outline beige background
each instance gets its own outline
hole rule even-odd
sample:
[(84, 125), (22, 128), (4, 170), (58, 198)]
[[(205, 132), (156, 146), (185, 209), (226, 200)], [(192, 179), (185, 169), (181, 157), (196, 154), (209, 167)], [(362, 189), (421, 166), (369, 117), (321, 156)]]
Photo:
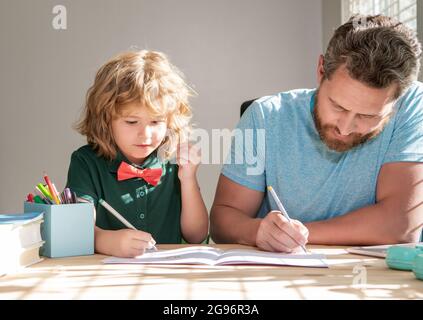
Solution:
[[(0, 127), (0, 213), (22, 211), (24, 198), (42, 178), (45, 169), (60, 190), (64, 187), (71, 152), (86, 142), (71, 128), (82, 108), (86, 91), (93, 81), (96, 70), (110, 57), (133, 46), (162, 51), (185, 73), (187, 79), (199, 95), (192, 100), (195, 125), (206, 130), (224, 128), (233, 129), (239, 118), (239, 106), (244, 100), (295, 88), (315, 86), (315, 66), (322, 49), (322, 30), (331, 30), (333, 22), (322, 16), (322, 2), (314, 0), (157, 0), (153, 1), (71, 0), (0, 0), (0, 82), (1, 106)], [(200, 168), (199, 180), (207, 206), (211, 206), (221, 165), (204, 165)], [(67, 30), (54, 30), (52, 26), (53, 15), (52, 8), (59, 3), (67, 8)]]

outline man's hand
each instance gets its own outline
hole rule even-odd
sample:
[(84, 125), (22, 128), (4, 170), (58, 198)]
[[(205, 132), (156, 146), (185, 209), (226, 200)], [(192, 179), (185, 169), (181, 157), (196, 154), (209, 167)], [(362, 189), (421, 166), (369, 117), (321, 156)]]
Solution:
[(291, 220), (290, 222), (284, 217), (280, 211), (271, 211), (262, 219), (257, 233), (256, 246), (263, 250), (289, 253), (301, 250), (301, 246), (304, 246), (308, 241), (308, 237), (309, 233), (307, 228), (298, 220)]

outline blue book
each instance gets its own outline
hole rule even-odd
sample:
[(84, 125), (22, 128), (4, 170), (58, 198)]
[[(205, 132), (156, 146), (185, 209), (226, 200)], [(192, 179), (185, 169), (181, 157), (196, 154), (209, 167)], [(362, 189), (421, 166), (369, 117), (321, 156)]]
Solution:
[(42, 247), (44, 243), (41, 234), (41, 225), (43, 221), (44, 214), (37, 212), (28, 212), (30, 213), (12, 214), (0, 214), (0, 250), (1, 254), (0, 275), (11, 272), (15, 272), (20, 269), (38, 262), (42, 260), (39, 254), (40, 247)]
[(11, 214), (0, 214), (0, 225), (13, 224), (24, 224), (29, 223), (40, 218), (42, 218), (43, 213), (37, 212), (27, 212), (29, 213)]
[(44, 213), (30, 212), (29, 213), (17, 214), (0, 214), (0, 252), (4, 252), (5, 248), (19, 247), (20, 248), (26, 248), (42, 242), (41, 227), (43, 221)]

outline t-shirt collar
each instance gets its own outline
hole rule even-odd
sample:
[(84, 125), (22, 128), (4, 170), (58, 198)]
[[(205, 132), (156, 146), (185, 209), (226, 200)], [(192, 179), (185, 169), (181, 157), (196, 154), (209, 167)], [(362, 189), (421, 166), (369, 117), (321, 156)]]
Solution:
[(139, 165), (135, 164), (128, 160), (122, 152), (118, 149), (115, 159), (109, 162), (108, 166), (111, 173), (116, 173), (122, 161), (134, 166), (134, 167), (142, 169), (149, 168), (153, 168), (160, 167), (161, 165), (159, 160), (157, 156), (157, 151), (152, 152), (144, 161), (143, 163)]
[(317, 89), (316, 88), (311, 96), (310, 103), (310, 111), (313, 116), (314, 113), (315, 101), (316, 93)]

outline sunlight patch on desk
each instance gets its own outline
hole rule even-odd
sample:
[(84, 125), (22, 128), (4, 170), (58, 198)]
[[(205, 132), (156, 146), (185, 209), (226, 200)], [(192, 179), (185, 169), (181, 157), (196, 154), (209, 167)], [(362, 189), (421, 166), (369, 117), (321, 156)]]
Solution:
[(378, 259), (368, 259), (358, 258), (356, 259), (326, 259), (326, 262), (329, 267), (333, 266), (352, 265), (361, 264), (366, 263), (373, 262)]
[(335, 292), (339, 294), (347, 295), (349, 298), (358, 299), (395, 299), (399, 298), (394, 294), (399, 290), (403, 291), (408, 291), (407, 298), (410, 299), (423, 299), (423, 292), (419, 292), (408, 290), (409, 286), (407, 285), (392, 285), (386, 284), (380, 285), (366, 284), (361, 287), (357, 287), (353, 285), (347, 286), (334, 286), (330, 287), (331, 295)]
[(349, 252), (345, 249), (324, 249), (314, 248), (310, 250), (309, 251), (316, 254), (323, 254), (327, 256), (336, 255), (347, 255), (348, 253)]

